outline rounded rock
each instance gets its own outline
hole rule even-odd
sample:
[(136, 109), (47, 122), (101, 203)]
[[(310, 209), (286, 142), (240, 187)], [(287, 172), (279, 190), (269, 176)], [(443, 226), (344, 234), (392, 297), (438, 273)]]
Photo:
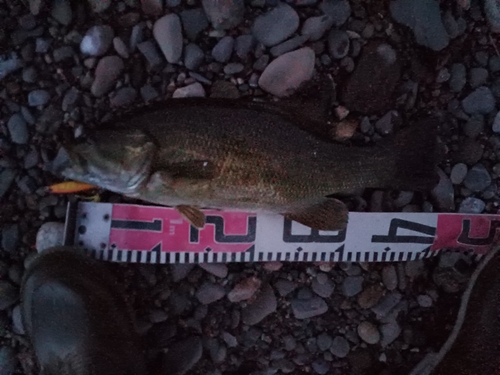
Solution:
[(213, 58), (217, 61), (223, 63), (227, 62), (230, 58), (233, 50), (234, 43), (234, 39), (230, 36), (226, 36), (219, 41), (213, 48), (211, 53)]
[(172, 13), (166, 15), (155, 22), (153, 29), (153, 35), (164, 55), (169, 63), (176, 63), (181, 59), (183, 47), (182, 26), (179, 18), (176, 14)]
[(7, 124), (7, 125), (12, 141), (17, 144), (25, 144), (28, 142), (29, 136), (28, 128), (25, 120), (21, 115), (16, 113), (17, 114), (12, 115)]
[(40, 228), (37, 233), (36, 240), (36, 248), (38, 252), (41, 252), (55, 246), (63, 246), (64, 231), (65, 223), (53, 222), (45, 222)]
[(33, 107), (42, 105), (42, 106), (48, 103), (51, 97), (49, 93), (45, 90), (32, 90), (28, 95), (28, 104)]
[(186, 46), (185, 50), (184, 63), (185, 67), (190, 70), (197, 70), (204, 60), (204, 53), (202, 49), (197, 45), (193, 43), (191, 43)]
[(481, 114), (488, 114), (495, 109), (495, 99), (489, 88), (484, 86), (481, 86), (471, 93), (466, 98), (462, 100), (462, 107), (464, 111), (470, 115)]
[(341, 336), (336, 336), (333, 340), (332, 344), (330, 348), (330, 352), (334, 355), (339, 358), (344, 358), (349, 354), (350, 348), (349, 342), (343, 337)]
[(205, 13), (212, 25), (216, 29), (231, 29), (239, 25), (243, 21), (244, 11), (245, 11), (244, 0), (219, 1), (207, 0), (203, 0), (202, 3)]
[(203, 87), (200, 83), (196, 82), (192, 84), (184, 87), (179, 88), (175, 90), (172, 97), (175, 98), (199, 97), (205, 97), (205, 91)]
[(95, 71), (95, 78), (92, 84), (91, 88), (91, 92), (94, 96), (99, 97), (103, 96), (111, 90), (119, 76), (121, 75), (124, 69), (124, 65), (123, 61), (120, 57), (116, 56), (106, 56), (101, 59), (98, 64)]
[(450, 179), (453, 184), (457, 185), (462, 183), (465, 178), (467, 174), (468, 169), (466, 164), (462, 163), (458, 163), (453, 166), (453, 167), (450, 174)]
[(106, 25), (102, 25), (98, 26), (94, 26), (87, 31), (80, 44), (80, 49), (82, 53), (93, 56), (102, 56), (107, 52), (111, 45), (113, 41), (114, 35), (114, 31), (110, 26)]
[(252, 33), (257, 40), (268, 47), (276, 45), (290, 37), (299, 27), (299, 17), (296, 11), (291, 7), (285, 3), (281, 3), (270, 11), (256, 18), (252, 28)]
[(495, 117), (492, 126), (492, 131), (496, 133), (500, 133), (500, 112), (498, 112)]
[(365, 342), (369, 344), (377, 344), (380, 340), (380, 333), (377, 327), (371, 323), (367, 321), (363, 321), (358, 325), (357, 330), (359, 337)]
[(487, 169), (483, 165), (479, 164), (469, 170), (465, 178), (464, 183), (465, 187), (470, 190), (474, 192), (480, 192), (490, 186), (492, 181), (491, 177)]
[(451, 91), (458, 93), (462, 90), (466, 83), (466, 69), (464, 65), (459, 63), (457, 63), (452, 65), (449, 82), (450, 87)]
[(472, 197), (469, 197), (462, 201), (460, 205), (459, 210), (460, 213), (479, 214), (483, 212), (486, 206), (484, 202), (480, 199)]
[(333, 24), (333, 18), (327, 15), (322, 15), (324, 16), (311, 17), (307, 19), (304, 23), (301, 30), (301, 34), (309, 37), (309, 41), (316, 41), (322, 38), (325, 32), (331, 28)]
[(349, 53), (350, 40), (348, 35), (345, 31), (337, 30), (332, 30), (329, 34), (328, 39), (328, 43), (330, 55), (335, 59), (341, 59), (345, 57)]
[(258, 81), (259, 86), (264, 90), (276, 96), (281, 97), (288, 96), (292, 94), (305, 82), (311, 79), (314, 71), (315, 61), (315, 55), (313, 50), (307, 46), (298, 50), (286, 53), (273, 60), (265, 69)]

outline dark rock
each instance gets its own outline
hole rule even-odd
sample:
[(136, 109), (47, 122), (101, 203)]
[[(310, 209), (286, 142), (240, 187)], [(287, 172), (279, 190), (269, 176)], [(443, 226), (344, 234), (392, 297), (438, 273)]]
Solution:
[(464, 126), (464, 134), (471, 138), (475, 138), (484, 131), (484, 116), (480, 115), (473, 115), (475, 116), (471, 116)]
[(351, 9), (350, 5), (348, 1), (340, 0), (324, 0), (320, 3), (319, 7), (321, 11), (332, 19), (333, 25), (337, 26), (337, 27), (342, 25), (346, 22), (349, 17), (351, 13)]
[(152, 86), (150, 85), (146, 85), (142, 87), (141, 86), (140, 93), (141, 95), (144, 101), (144, 102), (148, 102), (158, 97), (159, 95), (158, 91)]
[(252, 30), (254, 37), (260, 42), (268, 47), (276, 45), (285, 40), (297, 30), (299, 26), (299, 17), (296, 11), (291, 7), (285, 3), (280, 3), (279, 5), (268, 12), (256, 18), (253, 25)]
[(365, 113), (379, 112), (388, 110), (392, 104), (392, 95), (396, 85), (399, 81), (401, 67), (395, 50), (387, 44), (381, 44), (377, 42), (372, 42), (365, 46), (361, 57), (355, 70), (349, 80), (342, 95), (342, 99), (349, 110)]
[(123, 71), (124, 69), (124, 65), (123, 61), (120, 57), (116, 56), (106, 56), (100, 60), (95, 71), (95, 78), (92, 84), (91, 89), (92, 94), (97, 97), (101, 97), (107, 93), (112, 89), (116, 82), (116, 81)]
[(496, 0), (485, 0), (484, 3), (484, 9), (486, 17), (490, 25), (492, 31), (496, 33), (500, 32), (500, 3)]
[(16, 114), (12, 115), (7, 124), (7, 125), (12, 141), (17, 144), (26, 144), (29, 138), (29, 134), (26, 122), (21, 115), (16, 113)]
[(358, 294), (362, 291), (363, 277), (361, 276), (349, 276), (344, 279), (344, 280), (342, 284), (342, 292), (346, 297), (350, 297), (354, 296)]
[(292, 310), (296, 319), (306, 319), (326, 313), (328, 311), (328, 307), (326, 303), (322, 298), (318, 297), (314, 297), (309, 299), (295, 299), (291, 301)]
[(159, 52), (157, 47), (153, 41), (149, 40), (138, 44), (137, 47), (146, 59), (151, 67), (153, 68), (157, 67), (163, 63), (163, 59)]
[(219, 98), (236, 99), (240, 97), (239, 92), (235, 85), (230, 82), (226, 81), (217, 81), (212, 85), (210, 98)]
[(6, 194), (15, 178), (17, 174), (15, 170), (8, 168), (0, 172), (0, 198), (1, 198)]
[(203, 351), (202, 340), (198, 337), (190, 337), (174, 344), (165, 355), (163, 359), (163, 366), (164, 372), (170, 375), (182, 375), (187, 373), (201, 358)]
[(219, 62), (223, 63), (227, 62), (230, 58), (233, 50), (234, 40), (231, 36), (226, 36), (219, 41), (214, 47), (211, 54), (214, 59)]
[(308, 40), (308, 36), (299, 36), (292, 38), (280, 44), (275, 46), (270, 49), (270, 53), (275, 57), (279, 56), (285, 53), (293, 50), (299, 47), (303, 44)]
[(87, 54), (93, 56), (102, 56), (107, 52), (111, 45), (113, 41), (114, 35), (114, 31), (110, 26), (106, 25), (101, 25), (99, 26), (95, 26), (89, 29), (83, 38), (80, 44), (80, 49), (82, 53)]
[(128, 48), (123, 39), (119, 37), (115, 37), (114, 39), (113, 37), (113, 46), (115, 50), (119, 56), (127, 60), (130, 56)]
[(380, 301), (371, 309), (376, 315), (379, 319), (388, 315), (391, 310), (401, 301), (402, 295), (398, 292), (392, 292), (382, 297)]
[(320, 375), (324, 375), (328, 373), (330, 370), (330, 363), (326, 361), (323, 359), (318, 359), (313, 362), (312, 363), (312, 367), (315, 372)]
[(474, 192), (480, 192), (482, 191), (491, 185), (492, 180), (488, 171), (483, 165), (479, 164), (469, 170), (465, 178), (464, 183), (465, 187)]
[(189, 43), (185, 48), (184, 64), (188, 70), (197, 70), (204, 60), (204, 53), (202, 49), (197, 45), (193, 43)]
[(233, 75), (242, 72), (244, 69), (244, 65), (240, 63), (228, 63), (224, 68), (224, 74), (229, 75)]
[(14, 374), (17, 366), (18, 360), (15, 351), (11, 347), (5, 346), (0, 347), (0, 375), (10, 375)]
[(279, 279), (274, 285), (278, 292), (282, 297), (284, 297), (293, 291), (297, 288), (297, 284), (291, 281), (284, 279)]
[(450, 78), (449, 82), (450, 88), (453, 92), (459, 92), (462, 90), (466, 83), (466, 69), (464, 65), (460, 63), (456, 63), (452, 65), (452, 66), (450, 74)]
[(488, 79), (488, 71), (484, 68), (481, 67), (477, 68), (472, 68), (470, 71), (470, 76), (469, 81), (470, 85), (472, 88), (476, 88), (486, 83)]
[(28, 98), (28, 104), (31, 106), (36, 106), (45, 105), (49, 101), (51, 97), (49, 93), (45, 90), (34, 90), (29, 93)]
[(218, 300), (225, 296), (225, 292), (224, 288), (220, 285), (209, 282), (204, 282), (200, 287), (196, 293), (197, 299), (203, 304), (209, 304)]
[(311, 17), (306, 20), (303, 25), (301, 30), (301, 34), (308, 37), (310, 41), (316, 41), (322, 38), (322, 37), (326, 31), (330, 30), (334, 22), (333, 18), (327, 15), (322, 15), (324, 16)]
[(163, 0), (141, 0), (142, 11), (147, 15), (158, 16), (162, 14), (163, 10)]
[(331, 336), (326, 333), (321, 333), (317, 338), (316, 342), (319, 350), (321, 351), (325, 351), (329, 349), (331, 347), (332, 343), (333, 340)]
[(249, 325), (253, 325), (258, 323), (262, 321), (265, 317), (277, 310), (277, 301), (276, 297), (272, 288), (269, 284), (263, 286), (253, 302), (242, 309), (242, 320), (245, 324)]
[(344, 31), (338, 30), (331, 30), (328, 37), (328, 43), (330, 55), (335, 59), (341, 59), (348, 55), (349, 50), (350, 42), (348, 34)]
[(75, 54), (74, 49), (70, 46), (64, 46), (59, 48), (58, 48), (53, 51), (53, 56), (54, 60), (56, 63), (71, 59), (73, 58)]
[(249, 34), (247, 35), (241, 35), (237, 37), (235, 41), (234, 48), (236, 55), (241, 59), (246, 59), (248, 55), (251, 51), (254, 46), (255, 42), (253, 35)]
[(462, 162), (468, 165), (473, 165), (477, 163), (482, 157), (484, 150), (482, 145), (478, 142), (470, 138), (466, 138), (466, 139), (458, 143), (458, 152), (454, 156), (455, 162)]
[(349, 354), (350, 348), (349, 342), (343, 337), (341, 336), (336, 336), (333, 340), (332, 344), (330, 348), (330, 352), (334, 355), (339, 358), (344, 358)]
[(182, 29), (180, 19), (176, 14), (172, 13), (164, 16), (156, 21), (153, 28), (153, 34), (164, 55), (169, 63), (177, 63), (180, 59), (182, 55), (183, 46)]
[(67, 26), (71, 23), (73, 15), (70, 2), (66, 0), (53, 0), (52, 10), (51, 13), (52, 17), (58, 21), (61, 25)]
[(468, 197), (462, 201), (459, 208), (459, 212), (462, 213), (477, 214), (481, 214), (484, 210), (486, 205), (485, 204), (483, 200), (473, 197)]
[(202, 3), (206, 14), (212, 25), (216, 29), (231, 29), (239, 25), (243, 21), (244, 11), (245, 11), (244, 0), (221, 1), (203, 0)]
[(19, 293), (18, 289), (8, 282), (0, 279), (0, 310), (6, 310), (17, 302), (19, 298)]
[(111, 4), (111, 0), (88, 0), (93, 11), (97, 13), (99, 13), (103, 12), (108, 9)]
[(462, 183), (466, 176), (468, 171), (467, 167), (468, 166), (463, 163), (458, 163), (453, 166), (453, 167), (450, 174), (450, 179), (453, 184), (458, 185)]
[(480, 114), (488, 114), (495, 109), (495, 100), (489, 88), (483, 86), (478, 88), (462, 100), (462, 106), (465, 112), (471, 115)]
[(180, 15), (185, 33), (190, 40), (194, 40), (198, 37), (199, 33), (208, 28), (209, 24), (206, 16), (204, 10), (200, 7), (201, 8), (190, 9), (182, 11)]

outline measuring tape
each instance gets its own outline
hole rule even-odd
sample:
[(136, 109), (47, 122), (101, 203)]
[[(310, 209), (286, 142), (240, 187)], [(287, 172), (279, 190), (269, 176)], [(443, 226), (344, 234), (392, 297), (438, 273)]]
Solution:
[(432, 257), (443, 251), (464, 251), (477, 259), (489, 251), (493, 245), (499, 243), (500, 225), (500, 215), (432, 213), (349, 213), (349, 223), (346, 229), (341, 231), (318, 231), (276, 215), (260, 213), (208, 210), (204, 210), (206, 217), (205, 227), (200, 230), (192, 226), (173, 208), (153, 206), (80, 202), (68, 206), (64, 244), (80, 246), (92, 257), (108, 261), (138, 263), (197, 263), (278, 261), (347, 262), (351, 261), (368, 262), (406, 261)]

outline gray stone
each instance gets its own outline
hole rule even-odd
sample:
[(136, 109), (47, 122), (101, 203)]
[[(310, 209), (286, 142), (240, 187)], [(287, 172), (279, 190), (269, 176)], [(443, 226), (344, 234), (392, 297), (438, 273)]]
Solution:
[(257, 295), (254, 301), (250, 304), (243, 308), (241, 313), (243, 323), (248, 325), (252, 325), (256, 324), (260, 322), (266, 317), (270, 314), (276, 311), (277, 307), (277, 301), (276, 297), (272, 288), (269, 284), (265, 284)]
[(141, 86), (140, 93), (142, 98), (144, 102), (148, 102), (152, 100), (157, 98), (159, 95), (158, 91), (152, 86), (148, 84), (142, 87)]
[(138, 44), (137, 47), (146, 59), (151, 67), (156, 67), (160, 66), (163, 62), (163, 60), (155, 44), (150, 40), (146, 41)]
[(448, 69), (444, 67), (438, 72), (438, 74), (436, 78), (436, 82), (439, 83), (447, 82), (450, 78), (451, 75)]
[[(51, 41), (47, 39), (43, 38), (37, 38), (35, 44), (36, 45), (35, 50), (36, 53), (47, 53), (50, 47)], [(0, 77), (1, 79), (1, 75)]]
[(253, 64), (253, 69), (257, 71), (263, 71), (268, 65), (270, 57), (267, 54), (263, 55), (255, 61), (254, 66)]
[(217, 98), (236, 99), (240, 97), (240, 94), (237, 88), (233, 83), (226, 81), (217, 81), (212, 85), (210, 97), (213, 98)]
[(24, 66), (24, 62), (23, 61), (16, 58), (13, 58), (8, 60), (0, 61), (0, 81), (6, 77), (11, 73), (16, 71), (20, 69)]
[(315, 61), (315, 55), (313, 50), (307, 46), (298, 50), (286, 53), (273, 60), (266, 68), (260, 77), (258, 83), (262, 89), (276, 96), (281, 97), (288, 96), (292, 94), (305, 82), (311, 79), (314, 71)]
[(111, 106), (116, 107), (124, 106), (133, 103), (134, 101), (137, 97), (137, 90), (131, 87), (122, 87), (114, 93), (114, 95), (110, 98), (110, 102)]
[(32, 90), (28, 95), (28, 104), (31, 106), (38, 106), (42, 105), (42, 106), (48, 103), (51, 97), (49, 93), (45, 90)]
[(53, 0), (51, 14), (53, 18), (63, 25), (67, 26), (71, 23), (73, 14), (72, 15), (71, 3), (66, 0)]
[(153, 28), (153, 34), (164, 55), (169, 63), (177, 63), (180, 59), (182, 55), (183, 45), (182, 29), (179, 17), (176, 14), (172, 13), (164, 16), (156, 21)]
[(244, 69), (244, 65), (240, 63), (228, 63), (224, 68), (224, 74), (229, 75), (233, 75), (242, 72)]
[(93, 11), (97, 13), (100, 13), (108, 9), (111, 4), (111, 1), (113, 0), (88, 0), (89, 3)]
[(192, 42), (185, 47), (184, 64), (187, 69), (192, 70), (197, 70), (204, 60), (204, 53), (202, 49), (197, 45)]
[(111, 45), (113, 41), (114, 35), (114, 31), (110, 26), (106, 25), (102, 25), (98, 26), (93, 26), (87, 31), (80, 44), (80, 49), (82, 53), (87, 54), (93, 56), (102, 56), (107, 52)]
[(485, 202), (480, 199), (472, 197), (468, 197), (462, 201), (459, 208), (459, 212), (462, 213), (479, 214), (483, 212), (485, 208)]
[(454, 190), (453, 185), (451, 181), (445, 173), (440, 169), (438, 169), (438, 173), (440, 178), (438, 185), (432, 190), (431, 194), (437, 205), (441, 211), (445, 212), (449, 212), (455, 210), (454, 197)]
[(209, 25), (208, 20), (203, 9), (201, 8), (188, 9), (181, 12), (180, 15), (182, 23), (186, 36), (191, 40), (195, 40), (202, 31), (206, 29)]
[(401, 333), (402, 330), (397, 321), (394, 320), (388, 323), (380, 325), (381, 340), (380, 343), (382, 347), (385, 347), (389, 345), (397, 339)]
[(41, 252), (55, 246), (63, 246), (64, 231), (65, 223), (53, 222), (45, 222), (40, 228), (37, 233), (36, 240), (36, 248), (38, 252)]
[(392, 291), (396, 289), (398, 285), (398, 280), (396, 270), (394, 266), (392, 265), (387, 265), (389, 266), (385, 266), (382, 270), (382, 279), (385, 286), (389, 291)]
[(330, 352), (334, 355), (339, 358), (345, 358), (348, 354), (350, 350), (350, 346), (349, 343), (344, 337), (340, 336), (336, 336), (333, 340), (332, 344), (330, 348)]
[(329, 349), (331, 347), (332, 343), (333, 340), (331, 336), (326, 333), (322, 332), (317, 338), (316, 343), (320, 351), (325, 351)]
[(238, 302), (252, 298), (259, 289), (261, 285), (261, 281), (254, 277), (250, 277), (242, 280), (229, 292), (227, 296), (230, 302)]
[(357, 330), (359, 336), (362, 340), (368, 344), (377, 344), (380, 340), (380, 333), (379, 331), (375, 325), (367, 321), (363, 321), (358, 325)]
[(310, 41), (316, 41), (322, 38), (325, 32), (331, 29), (334, 21), (333, 18), (327, 15), (322, 16), (310, 17), (304, 23), (301, 30), (301, 34), (308, 37)]
[(191, 271), (195, 266), (194, 264), (171, 264), (170, 267), (172, 278), (174, 282), (178, 282), (185, 278)]
[(163, 322), (167, 320), (168, 319), (168, 315), (165, 310), (159, 309), (154, 309), (149, 312), (149, 319), (151, 323), (155, 324)]
[(17, 288), (7, 281), (3, 280), (0, 280), (0, 310), (5, 310), (14, 305), (18, 301), (19, 297), (19, 292)]
[(6, 194), (15, 178), (17, 174), (15, 170), (8, 168), (0, 172), (0, 198), (1, 198)]
[(388, 112), (378, 120), (375, 124), (375, 128), (380, 134), (385, 135), (392, 133), (395, 123), (397, 123), (398, 122), (400, 117), (398, 112), (396, 111), (392, 110)]
[(345, 57), (349, 53), (350, 40), (348, 34), (344, 31), (334, 29), (330, 31), (328, 38), (328, 44), (329, 48), (330, 56), (335, 59), (341, 59)]
[(163, 10), (163, 0), (141, 0), (141, 7), (143, 12), (148, 15), (158, 16), (162, 14)]
[(491, 177), (487, 169), (483, 165), (479, 164), (472, 167), (468, 172), (465, 178), (464, 183), (465, 187), (470, 190), (474, 192), (480, 192), (490, 186), (492, 181)]
[(443, 17), (443, 23), (450, 38), (450, 39), (454, 39), (460, 35), (460, 30), (459, 26), (457, 22), (453, 16), (451, 11), (446, 11)]
[(495, 117), (492, 126), (492, 131), (496, 133), (500, 133), (500, 112), (498, 112)]
[(496, 33), (500, 33), (500, 2), (497, 0), (484, 0), (484, 10), (492, 31)]
[(454, 184), (458, 185), (462, 183), (465, 178), (467, 174), (468, 169), (466, 164), (462, 163), (458, 163), (453, 166), (453, 167), (451, 171), (450, 178), (451, 182)]
[(326, 313), (328, 311), (328, 307), (326, 303), (322, 298), (318, 297), (313, 297), (309, 299), (294, 299), (291, 301), (291, 305), (293, 313), (296, 319), (306, 319)]
[(26, 122), (21, 115), (16, 113), (16, 114), (12, 115), (8, 121), (7, 125), (12, 141), (17, 144), (26, 144), (29, 138), (29, 134)]
[(36, 27), (37, 22), (35, 17), (31, 14), (25, 14), (18, 19), (19, 26), (25, 30), (31, 30)]
[(474, 115), (469, 118), (469, 119), (464, 126), (463, 130), (464, 130), (465, 135), (471, 138), (475, 138), (484, 131), (484, 116), (480, 115)]
[(5, 346), (0, 347), (0, 375), (13, 375), (16, 369), (18, 361), (15, 351), (11, 347)]
[(62, 103), (62, 110), (65, 111), (65, 112), (69, 110), (72, 105), (77, 101), (80, 96), (80, 91), (74, 87), (71, 87), (66, 93), (64, 96)]
[(212, 25), (216, 29), (231, 29), (239, 25), (243, 21), (244, 11), (245, 11), (244, 0), (219, 1), (207, 0), (203, 0), (202, 3), (206, 14)]
[(44, 4), (44, 1), (42, 0), (29, 0), (29, 6), (30, 10), (33, 15), (38, 15), (41, 9)]
[(144, 39), (144, 35), (143, 28), (144, 30), (144, 25), (143, 23), (139, 23), (132, 28), (132, 31), (130, 36), (129, 45), (130, 49), (129, 47), (131, 53), (135, 52), (137, 45), (143, 41)]
[(297, 288), (297, 284), (291, 281), (284, 279), (279, 279), (274, 285), (281, 297), (284, 297), (293, 291)]
[(175, 98), (199, 97), (205, 97), (205, 91), (203, 87), (200, 83), (196, 82), (192, 84), (184, 87), (179, 88), (175, 90), (172, 97)]
[(311, 285), (314, 292), (321, 297), (328, 298), (333, 294), (335, 287), (335, 286), (334, 282), (329, 279), (327, 279), (325, 283), (323, 283), (319, 282), (318, 278), (317, 278), (313, 280), (312, 285)]
[(441, 14), (438, 1), (434, 0), (421, 0), (417, 1), (409, 0), (393, 0), (390, 4), (390, 11), (393, 18), (400, 23), (411, 28), (414, 34), (417, 43), (427, 47), (435, 51), (440, 51), (448, 45), (449, 41), (449, 37), (441, 18)]
[(220, 285), (209, 282), (204, 282), (199, 288), (197, 292), (196, 291), (196, 296), (200, 303), (206, 305), (214, 302), (221, 299), (225, 296), (225, 292), (224, 288)]
[(361, 276), (349, 276), (344, 279), (344, 280), (342, 284), (342, 292), (346, 297), (350, 297), (354, 296), (358, 294), (362, 291), (363, 277)]
[(111, 90), (114, 86), (117, 80), (122, 73), (124, 69), (124, 65), (123, 61), (120, 57), (116, 56), (106, 56), (101, 59), (98, 64), (95, 71), (95, 78), (92, 84), (91, 88), (91, 92), (94, 96), (99, 97), (103, 96)]
[(319, 4), (319, 9), (326, 15), (332, 18), (333, 24), (338, 27), (342, 25), (346, 22), (349, 17), (351, 13), (351, 9), (349, 1), (339, 0), (324, 0)]
[(495, 109), (495, 99), (492, 94), (488, 87), (483, 86), (478, 88), (462, 100), (462, 107), (464, 111), (470, 115), (481, 114), (488, 114)]
[(255, 44), (255, 40), (253, 36), (254, 35), (248, 34), (246, 35), (241, 35), (236, 38), (234, 46), (234, 50), (237, 56), (241, 59), (246, 59), (248, 55), (251, 51)]
[(296, 11), (291, 7), (285, 3), (280, 3), (280, 4), (268, 12), (256, 18), (252, 28), (252, 33), (257, 40), (268, 47), (276, 45), (285, 40), (297, 30), (299, 26), (299, 17)]
[(70, 46), (64, 46), (59, 48), (58, 48), (53, 51), (53, 56), (54, 60), (56, 63), (71, 59), (75, 56), (75, 52), (73, 48)]
[(238, 341), (236, 337), (229, 333), (225, 331), (222, 333), (222, 337), (227, 346), (231, 348), (239, 346), (238, 345)]
[(490, 71), (493, 73), (499, 72), (500, 70), (500, 56), (494, 56), (490, 57), (488, 66)]
[(168, 373), (170, 375), (184, 375), (201, 359), (203, 352), (203, 347), (201, 339), (198, 337), (190, 337), (174, 344), (172, 346), (165, 355), (163, 359), (163, 365), (164, 373)]
[(115, 37), (113, 40), (113, 46), (115, 50), (122, 58), (127, 59), (129, 58), (129, 53), (128, 48), (124, 41), (119, 37)]
[(464, 65), (460, 63), (456, 63), (452, 65), (451, 70), (449, 83), (451, 91), (459, 93), (462, 90), (466, 83), (466, 69)]
[(478, 68), (471, 68), (470, 73), (469, 82), (472, 88), (476, 88), (483, 85), (487, 82), (488, 78), (488, 71), (484, 68), (480, 67)]
[(320, 375), (324, 375), (328, 373), (330, 370), (330, 363), (326, 361), (323, 359), (319, 358), (312, 362), (312, 367), (315, 372), (316, 373)]
[(285, 53), (293, 50), (299, 47), (303, 44), (308, 40), (308, 36), (297, 36), (295, 37), (290, 39), (280, 44), (275, 46), (270, 49), (270, 53), (275, 57), (279, 56)]
[(427, 308), (432, 306), (433, 302), (432, 298), (428, 295), (419, 295), (418, 297), (417, 295), (417, 300), (418, 304), (422, 307)]
[(370, 309), (376, 314), (377, 318), (382, 318), (386, 316), (402, 299), (402, 295), (398, 292), (391, 292), (382, 297), (380, 301), (375, 306)]
[(211, 53), (213, 58), (217, 61), (223, 63), (227, 62), (230, 58), (233, 50), (234, 43), (234, 39), (230, 36), (226, 36), (219, 41), (213, 48)]

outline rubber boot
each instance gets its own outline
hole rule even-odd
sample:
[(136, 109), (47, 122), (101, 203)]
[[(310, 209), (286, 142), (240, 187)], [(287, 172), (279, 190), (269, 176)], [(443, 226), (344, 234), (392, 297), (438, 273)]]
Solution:
[(448, 339), (438, 353), (429, 355), (412, 370), (411, 375), (500, 375), (500, 247), (496, 247), (482, 259), (471, 277), (468, 286), (463, 295), (460, 307), (454, 327)]
[(105, 265), (89, 258), (72, 248), (60, 247), (48, 250), (38, 255), (27, 270), (22, 282), (21, 294), (22, 304), (22, 318), (26, 332), (31, 341), (42, 375), (145, 375), (144, 358), (128, 307), (124, 301), (122, 293)]

